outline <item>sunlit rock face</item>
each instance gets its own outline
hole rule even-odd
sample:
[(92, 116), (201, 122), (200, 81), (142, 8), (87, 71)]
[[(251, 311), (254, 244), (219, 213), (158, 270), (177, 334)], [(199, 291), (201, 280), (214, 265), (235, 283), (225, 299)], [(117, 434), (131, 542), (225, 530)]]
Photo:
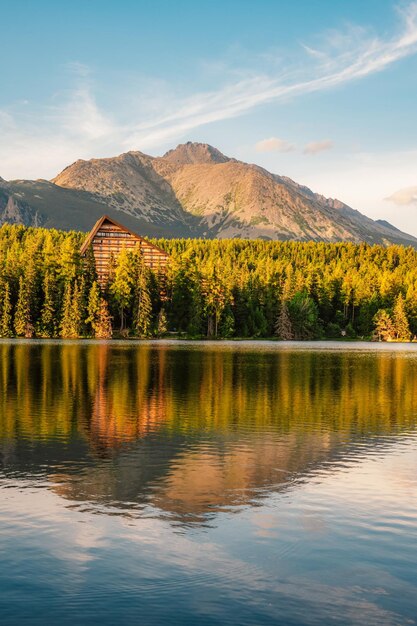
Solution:
[[(254, 164), (245, 163), (224, 155), (216, 148), (207, 144), (187, 142), (169, 151), (163, 157), (153, 157), (138, 151), (131, 151), (114, 157), (77, 161), (67, 167), (51, 181), (12, 181), (7, 184), (13, 197), (31, 210), (27, 219), (32, 224), (41, 223), (47, 226), (68, 229), (87, 230), (104, 213), (124, 223), (128, 227), (148, 236), (227, 238), (258, 238), (276, 240), (350, 241), (387, 244), (396, 243), (417, 246), (417, 239), (400, 231), (384, 221), (374, 221), (336, 199), (326, 198), (284, 176), (274, 174)], [(13, 221), (13, 214), (6, 213), (3, 221)], [(0, 190), (5, 183), (0, 181)]]

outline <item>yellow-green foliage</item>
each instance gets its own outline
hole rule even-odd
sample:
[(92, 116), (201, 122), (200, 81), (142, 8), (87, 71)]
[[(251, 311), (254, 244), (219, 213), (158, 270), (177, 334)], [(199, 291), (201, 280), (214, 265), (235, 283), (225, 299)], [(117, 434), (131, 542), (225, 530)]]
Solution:
[(5, 225), (0, 228), (0, 326), (3, 337), (14, 333), (27, 336), (94, 336), (96, 332), (89, 310), (89, 297), (103, 298), (108, 336), (110, 316), (114, 328), (126, 334), (144, 336), (158, 335), (158, 319), (162, 307), (166, 318), (164, 329), (191, 336), (266, 337), (280, 334), (278, 319), (283, 303), (289, 316), (285, 336), (302, 339), (326, 336), (330, 338), (351, 337), (369, 337), (377, 330), (382, 309), (392, 327), (392, 337), (379, 333), (379, 337), (405, 340), (417, 334), (417, 252), (414, 248), (373, 246), (349, 243), (279, 242), (232, 240), (159, 240), (157, 244), (170, 253), (171, 259), (165, 275), (156, 275), (148, 271), (137, 252), (125, 252), (111, 263), (110, 281), (104, 293), (98, 295), (91, 289), (96, 278), (91, 258), (83, 261), (78, 253), (86, 234), (17, 226)]

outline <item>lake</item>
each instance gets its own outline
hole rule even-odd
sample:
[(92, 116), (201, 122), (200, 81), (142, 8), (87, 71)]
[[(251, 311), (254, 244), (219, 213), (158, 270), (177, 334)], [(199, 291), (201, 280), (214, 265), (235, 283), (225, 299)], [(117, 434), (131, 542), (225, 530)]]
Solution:
[(4, 626), (25, 624), (264, 625), (387, 625), (416, 624), (417, 614), (417, 345), (249, 342), (72, 342), (0, 341), (0, 623)]

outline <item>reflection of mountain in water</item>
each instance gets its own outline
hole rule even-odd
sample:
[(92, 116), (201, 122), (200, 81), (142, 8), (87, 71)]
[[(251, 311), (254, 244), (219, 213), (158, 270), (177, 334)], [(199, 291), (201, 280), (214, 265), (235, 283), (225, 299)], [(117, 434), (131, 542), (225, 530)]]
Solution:
[(55, 491), (71, 501), (132, 511), (147, 506), (157, 507), (171, 518), (203, 520), (218, 509), (254, 502), (267, 492), (290, 486), (324, 465), (331, 467), (341, 456), (357, 457), (354, 445), (376, 445), (369, 433), (382, 440), (416, 427), (417, 360), (400, 354), (378, 353), (374, 354), (276, 351), (262, 352), (225, 351), (218, 347), (187, 349), (165, 345), (93, 344), (5, 344), (0, 344), (0, 451), (4, 475), (22, 478), (46, 477)]

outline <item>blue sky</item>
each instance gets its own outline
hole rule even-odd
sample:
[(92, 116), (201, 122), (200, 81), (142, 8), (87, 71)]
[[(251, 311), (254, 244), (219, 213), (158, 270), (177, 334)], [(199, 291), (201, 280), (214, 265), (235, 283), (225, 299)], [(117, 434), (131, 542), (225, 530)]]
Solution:
[(75, 159), (115, 155), (134, 148), (156, 156), (185, 140), (209, 142), (230, 156), (259, 164), (277, 173), (287, 175), (319, 192), (340, 199), (374, 218), (384, 218), (417, 236), (417, 3), (368, 0), (333, 1), (329, 0), (187, 1), (130, 0), (59, 3), (46, 0), (0, 0), (2, 23), (2, 53), (0, 57), (0, 175), (4, 178), (50, 178)]

